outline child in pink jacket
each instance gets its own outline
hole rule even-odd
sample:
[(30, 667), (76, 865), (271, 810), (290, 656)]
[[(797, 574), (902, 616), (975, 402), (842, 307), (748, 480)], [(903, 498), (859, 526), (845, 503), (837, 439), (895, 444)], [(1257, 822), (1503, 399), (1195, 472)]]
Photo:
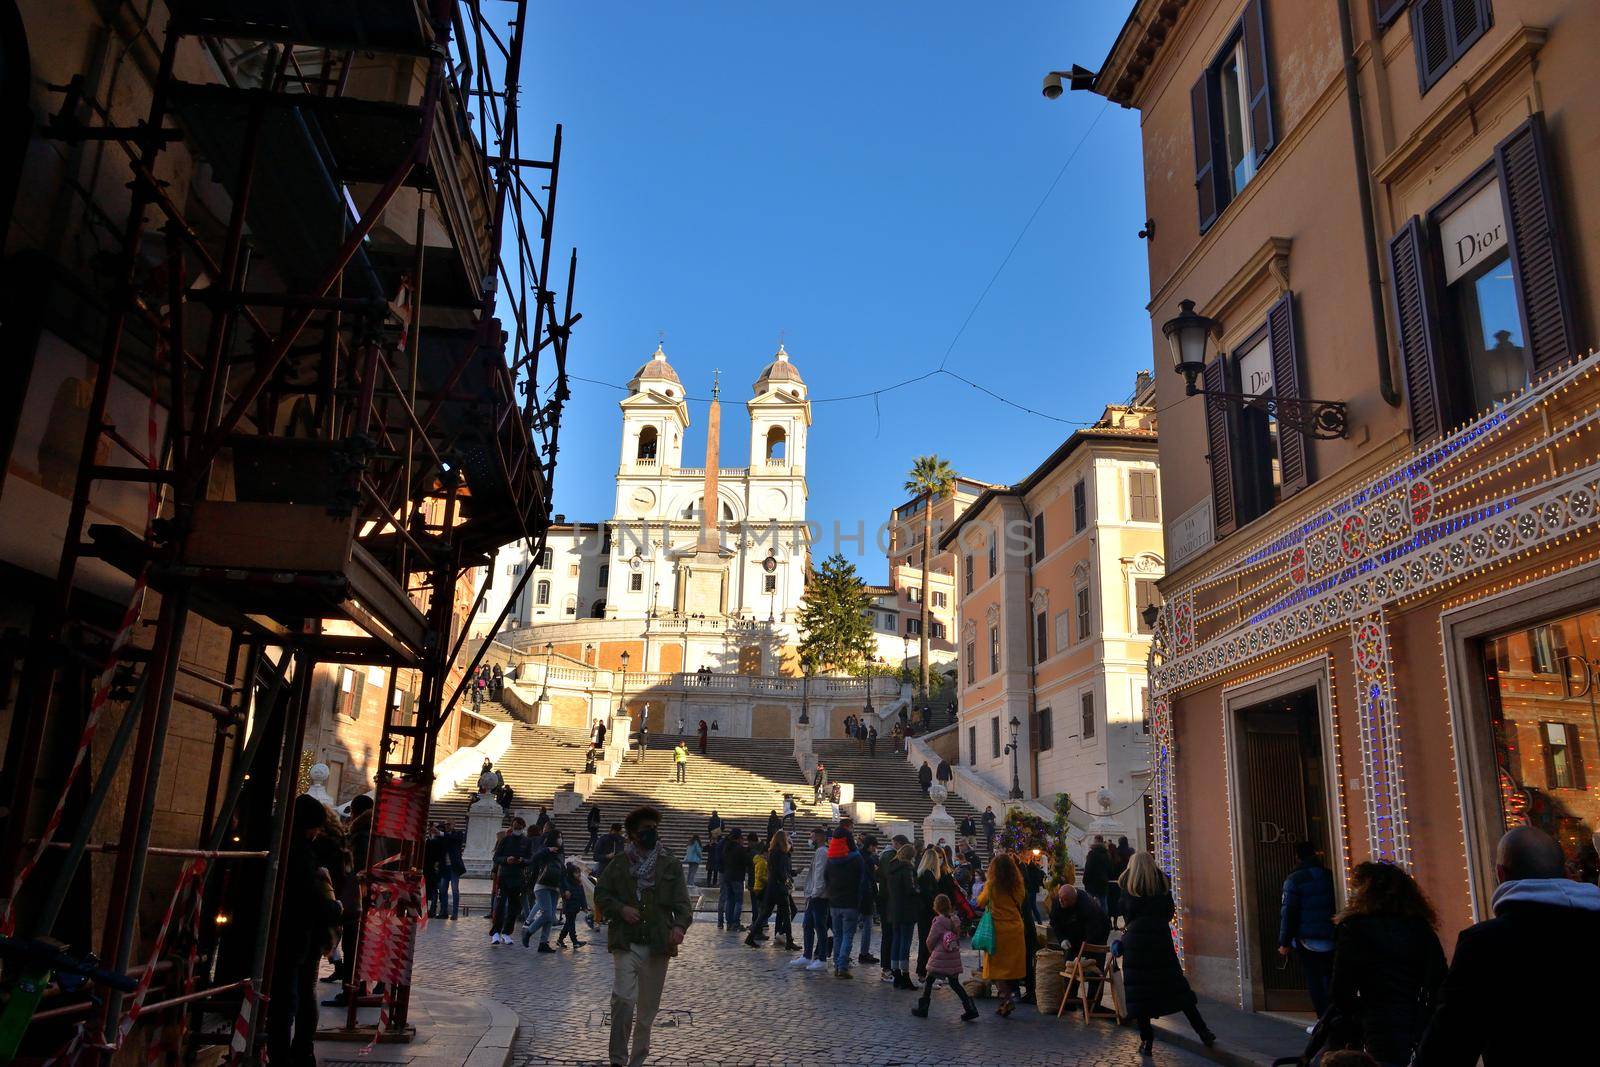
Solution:
[(939, 894), (933, 902), (934, 917), (925, 943), (929, 951), (925, 984), (917, 1006), (911, 1010), (914, 1017), (927, 1018), (931, 997), (935, 985), (941, 978), (946, 980), (960, 998), (965, 1010), (961, 1018), (964, 1022), (978, 1019), (978, 1011), (975, 1004), (960, 982), (962, 967), (960, 952), (961, 922), (954, 914), (948, 895)]

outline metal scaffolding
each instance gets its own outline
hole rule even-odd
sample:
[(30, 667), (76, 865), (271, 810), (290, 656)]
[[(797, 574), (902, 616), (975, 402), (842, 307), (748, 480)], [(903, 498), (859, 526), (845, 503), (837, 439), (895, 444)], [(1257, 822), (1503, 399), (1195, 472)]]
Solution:
[[(407, 1033), (406, 977), (422, 899), (421, 851), (437, 735), (471, 673), (458, 663), (465, 635), (457, 584), (517, 538), (543, 548), (564, 402), (576, 252), (559, 302), (551, 277), (551, 238), (561, 152), (560, 126), (544, 159), (525, 149), (517, 107), (528, 20), (526, 0), (362, 0), (172, 0), (146, 119), (123, 127), (75, 81), (44, 136), (121, 145), (132, 189), (60, 562), (49, 601), (38, 605), (21, 673), (7, 764), (14, 773), (0, 845), (7, 1006), (0, 1020), (0, 1057), (51, 1053), (65, 1031), (71, 1056), (111, 1057), (140, 1016), (175, 1009), (192, 1023), (236, 1018), (243, 1036), (207, 1037), (196, 1024), (176, 1052), (186, 1057), (200, 1041), (232, 1041), (235, 1058), (256, 1058), (265, 1031), (256, 1016), (271, 975), (314, 664), (365, 664), (388, 671), (372, 842), (365, 860), (363, 934), (350, 990), (350, 1034), (391, 1038)], [(201, 832), (192, 849), (155, 850), (188, 859), (148, 965), (134, 966), (155, 798), (173, 702), (211, 714), (216, 726)], [(128, 701), (85, 800), (44, 818), (33, 785), (48, 734), (83, 725), (63, 708), (85, 661), (100, 664), (77, 759), (83, 761), (102, 705)], [(114, 853), (98, 961), (67, 952), (50, 938), (86, 851)], [(174, 144), (204, 162), (226, 209), (226, 228), (191, 221), (159, 175)], [(84, 617), (75, 588), (86, 560), (115, 567), (133, 581), (131, 608), (115, 632)], [(147, 487), (151, 503), (146, 530), (89, 521), (92, 488), (112, 481)], [(179, 661), (187, 624), (198, 616), (230, 633), (224, 670), (211, 674)], [(107, 412), (114, 377), (149, 392), (149, 427), (117, 426)], [(127, 793), (115, 842), (89, 843), (115, 774), (126, 775)], [(364, 977), (385, 979), (383, 1035), (354, 1025)], [(246, 892), (260, 902), (249, 938), (229, 940), (219, 914)], [(145, 595), (160, 602), (148, 648), (129, 639)], [(203, 55), (219, 76), (197, 81), (181, 56)], [(415, 672), (417, 700), (397, 700), (397, 672)], [(215, 689), (211, 700), (177, 688), (180, 672)]]

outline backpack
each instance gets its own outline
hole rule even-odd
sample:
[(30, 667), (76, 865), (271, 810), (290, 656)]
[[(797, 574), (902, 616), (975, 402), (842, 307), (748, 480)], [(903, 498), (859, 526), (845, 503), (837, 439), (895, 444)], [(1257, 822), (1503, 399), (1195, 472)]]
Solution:
[(754, 888), (756, 892), (764, 891), (768, 878), (768, 863), (764, 854), (758, 854), (754, 859)]

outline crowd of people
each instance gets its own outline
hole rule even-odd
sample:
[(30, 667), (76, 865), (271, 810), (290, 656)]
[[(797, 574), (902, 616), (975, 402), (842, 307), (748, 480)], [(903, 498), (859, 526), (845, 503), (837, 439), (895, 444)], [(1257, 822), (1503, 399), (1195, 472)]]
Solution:
[(499, 702), (502, 698), (506, 675), (499, 664), (482, 665), (474, 672), (468, 688), (472, 709), (478, 709), (484, 701)]
[[(614, 1064), (643, 1062), (669, 961), (692, 920), (689, 887), (717, 888), (716, 929), (743, 936), (743, 945), (794, 953), (787, 965), (848, 981), (870, 966), (890, 989), (918, 992), (911, 1015), (928, 1018), (935, 988), (948, 985), (968, 1023), (980, 1015), (964, 976), (963, 941), (981, 952), (977, 975), (995, 994), (995, 1016), (1008, 1017), (1037, 999), (1036, 952), (1045, 946), (1108, 971), (1113, 956), (1122, 978), (1122, 1009), (1138, 1028), (1141, 1054), (1151, 1054), (1155, 1018), (1181, 1014), (1207, 1047), (1217, 1040), (1201, 1013), (1173, 940), (1174, 900), (1168, 878), (1151, 854), (1095, 837), (1085, 854), (1081, 877), (1053, 883), (1038, 850), (993, 849), (993, 811), (982, 818), (992, 857), (980, 862), (977, 821), (964, 819), (955, 847), (859, 831), (847, 817), (794, 839), (792, 797), (770, 813), (763, 833), (731, 825), (713, 812), (680, 859), (658, 840), (659, 811), (642, 807), (602, 835), (599, 808), (587, 813), (592, 874), (566, 855), (560, 833), (542, 809), (532, 828), (517, 818), (496, 845), (492, 944), (533, 941), (547, 953), (552, 929), (579, 948), (577, 920), (589, 907), (584, 880), (595, 886), (589, 927), (606, 922), (614, 972), (610, 1053)], [(1538, 828), (1519, 827), (1507, 833), (1498, 847), (1493, 917), (1464, 931), (1447, 963), (1431, 902), (1403, 866), (1374, 861), (1355, 864), (1341, 909), (1332, 873), (1309, 843), (1297, 846), (1299, 864), (1283, 883), (1277, 950), (1299, 961), (1316, 1014), (1302, 1063), (1434, 1067), (1581, 1062), (1580, 1030), (1566, 1026), (1519, 1028), (1495, 1025), (1498, 990), (1515, 973), (1520, 994), (1564, 1019), (1577, 1018), (1592, 993), (1586, 962), (1600, 946), (1600, 887), (1568, 878), (1560, 845)], [(430, 876), (439, 915), (454, 918), (461, 835), (440, 825), (429, 836)], [(1105, 994), (1070, 982), (1062, 995), (1068, 1007)]]

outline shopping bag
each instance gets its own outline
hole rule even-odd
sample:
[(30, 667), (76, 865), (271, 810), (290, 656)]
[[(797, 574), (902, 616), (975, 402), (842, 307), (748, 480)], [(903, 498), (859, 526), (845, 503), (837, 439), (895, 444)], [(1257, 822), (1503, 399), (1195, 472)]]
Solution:
[(992, 953), (996, 946), (996, 942), (993, 918), (990, 910), (986, 908), (971, 939), (971, 945), (973, 949), (986, 953)]

